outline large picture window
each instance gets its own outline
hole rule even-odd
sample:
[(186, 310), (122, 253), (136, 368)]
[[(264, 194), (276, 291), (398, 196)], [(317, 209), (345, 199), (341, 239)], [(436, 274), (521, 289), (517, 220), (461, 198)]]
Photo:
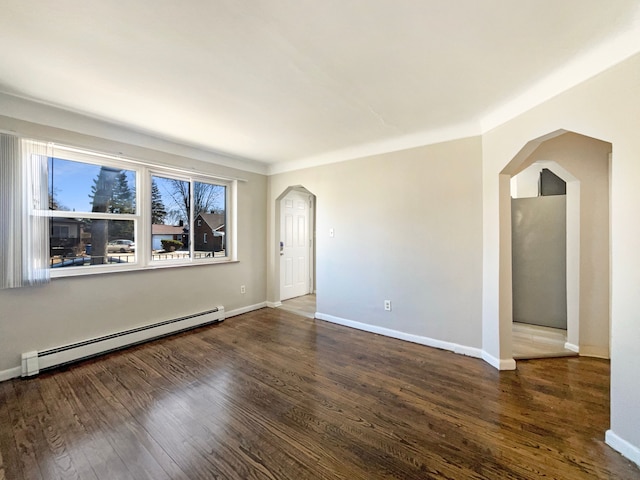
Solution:
[(221, 262), (233, 260), (229, 240), (233, 234), (229, 226), (230, 204), (235, 204), (235, 181), (158, 166), (148, 163), (62, 147), (50, 150), (46, 158), (46, 173), (48, 210), (39, 209), (37, 214), (46, 216), (49, 247), (49, 268), (52, 277), (168, 266)]

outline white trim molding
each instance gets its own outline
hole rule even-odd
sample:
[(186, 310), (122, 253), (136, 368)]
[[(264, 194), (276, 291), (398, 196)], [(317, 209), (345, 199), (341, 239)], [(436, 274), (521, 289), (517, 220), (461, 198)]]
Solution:
[(580, 353), (579, 350), (579, 346), (576, 345), (568, 342), (565, 342), (564, 347), (566, 349), (572, 351), (576, 353)]
[(499, 359), (490, 354), (485, 351), (482, 351), (482, 359), (489, 364), (500, 371), (505, 370), (516, 370), (516, 362), (513, 358), (509, 359)]
[(22, 372), (22, 368), (21, 366), (17, 366), (12, 368), (0, 371), (0, 382), (20, 377)]
[(258, 310), (267, 306), (267, 302), (260, 302), (260, 303), (239, 308), (226, 312), (225, 315), (226, 318), (236, 316), (253, 311)]
[(442, 341), (428, 337), (411, 334), (387, 328), (371, 325), (326, 314), (316, 311), (315, 318), (344, 326), (382, 335), (431, 347), (451, 351), (455, 353), (476, 358), (483, 358), (483, 351), (478, 348), (461, 345), (451, 342)]
[(605, 434), (605, 443), (640, 467), (640, 449), (620, 437), (611, 430), (607, 430)]
[(282, 302), (280, 301), (275, 302), (271, 302), (267, 301), (266, 304), (267, 307), (272, 308), (277, 308), (281, 306), (282, 306)]

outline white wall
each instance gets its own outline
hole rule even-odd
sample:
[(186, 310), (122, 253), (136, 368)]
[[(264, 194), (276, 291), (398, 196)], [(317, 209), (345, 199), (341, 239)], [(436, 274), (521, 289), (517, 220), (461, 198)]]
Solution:
[[(20, 365), (21, 352), (50, 348), (122, 330), (207, 310), (217, 305), (224, 305), (228, 312), (264, 303), (266, 296), (266, 261), (265, 257), (267, 180), (265, 175), (237, 170), (129, 144), (0, 116), (0, 129), (101, 151), (122, 152), (124, 156), (192, 169), (211, 174), (241, 177), (249, 181), (238, 183), (238, 262), (223, 264), (182, 267), (54, 279), (47, 286), (0, 290), (0, 378), (5, 377)], [(105, 136), (117, 136), (117, 130), (105, 125)], [(153, 140), (137, 134), (140, 138), (135, 139), (140, 143)], [(240, 285), (246, 285), (246, 294), (240, 295)]]
[[(280, 301), (276, 200), (288, 186), (301, 185), (316, 195), (317, 311), (333, 320), (358, 322), (368, 329), (386, 329), (414, 336), (414, 340), (434, 339), (454, 348), (468, 347), (467, 353), (478, 354), (481, 343), (481, 141), (476, 137), (275, 175), (269, 177), (269, 270), (268, 301)], [(384, 299), (392, 300), (392, 312), (384, 312)], [(329, 228), (334, 228), (335, 237), (329, 238)]]
[(640, 136), (638, 132), (638, 114), (640, 107), (640, 54), (544, 103), (483, 135), (483, 348), (493, 356), (508, 362), (511, 355), (510, 334), (510, 247), (508, 243), (511, 223), (508, 216), (509, 178), (515, 172), (503, 170), (529, 141), (543, 138), (550, 133), (564, 129), (611, 142), (613, 146), (611, 181), (612, 268), (611, 385), (611, 428), (606, 440), (640, 463), (640, 361), (637, 350), (640, 339), (640, 297), (638, 289), (640, 282), (640, 222), (636, 221), (640, 195), (637, 185), (640, 174)]
[(526, 198), (537, 197), (539, 194), (539, 177), (541, 170), (545, 167), (538, 165), (532, 165), (519, 173), (515, 176), (511, 178), (511, 198)]

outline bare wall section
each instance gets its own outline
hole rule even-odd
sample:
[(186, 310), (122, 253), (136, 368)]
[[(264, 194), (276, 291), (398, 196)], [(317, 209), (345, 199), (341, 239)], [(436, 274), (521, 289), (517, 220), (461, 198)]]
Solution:
[[(288, 186), (301, 185), (316, 195), (317, 309), (320, 313), (369, 325), (474, 348), (481, 347), (481, 243), (482, 233), (481, 144), (479, 136), (428, 146), (275, 175), (269, 177), (269, 257), (270, 271), (268, 300), (279, 302), (276, 199)], [(383, 308), (385, 299), (392, 301), (392, 312), (386, 312)]]

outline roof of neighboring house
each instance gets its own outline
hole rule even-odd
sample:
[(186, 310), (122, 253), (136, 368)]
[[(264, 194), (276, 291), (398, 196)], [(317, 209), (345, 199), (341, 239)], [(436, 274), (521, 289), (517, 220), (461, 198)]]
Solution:
[(202, 218), (212, 230), (217, 230), (220, 226), (224, 225), (225, 219), (225, 215), (217, 213), (203, 213), (198, 215), (199, 216), (195, 218)]
[(180, 235), (184, 233), (183, 228), (185, 227), (169, 225), (161, 224), (152, 224), (152, 235)]

